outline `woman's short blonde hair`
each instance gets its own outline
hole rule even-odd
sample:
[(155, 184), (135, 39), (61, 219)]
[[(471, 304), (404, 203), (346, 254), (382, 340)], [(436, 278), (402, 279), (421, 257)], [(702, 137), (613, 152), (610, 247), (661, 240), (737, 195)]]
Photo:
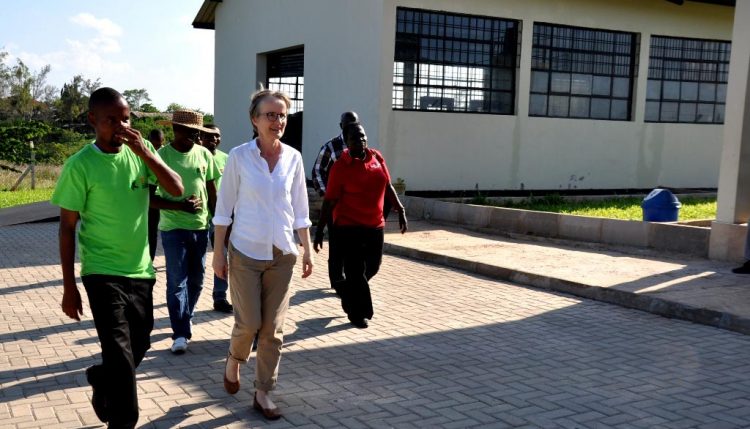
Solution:
[[(267, 98), (275, 98), (283, 101), (289, 110), (291, 107), (291, 99), (287, 94), (281, 91), (276, 91), (264, 88), (260, 84), (260, 89), (254, 92), (251, 96), (251, 101), (249, 109), (249, 114), (250, 118), (259, 116), (259, 107), (262, 101), (263, 101)], [(255, 126), (253, 123), (253, 130), (257, 131)]]

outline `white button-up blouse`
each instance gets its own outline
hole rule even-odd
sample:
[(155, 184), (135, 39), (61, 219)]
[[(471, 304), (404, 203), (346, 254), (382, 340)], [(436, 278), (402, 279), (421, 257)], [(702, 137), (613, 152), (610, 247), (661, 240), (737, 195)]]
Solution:
[(230, 237), (230, 241), (235, 248), (248, 257), (259, 260), (272, 260), (272, 246), (275, 246), (285, 254), (299, 254), (294, 238), (293, 230), (310, 227), (308, 200), (304, 170), (301, 154), (293, 148), (283, 143), (279, 159), (271, 174), (267, 163), (260, 155), (260, 151), (256, 139), (231, 149), (223, 174), (213, 221), (214, 225), (233, 225)]

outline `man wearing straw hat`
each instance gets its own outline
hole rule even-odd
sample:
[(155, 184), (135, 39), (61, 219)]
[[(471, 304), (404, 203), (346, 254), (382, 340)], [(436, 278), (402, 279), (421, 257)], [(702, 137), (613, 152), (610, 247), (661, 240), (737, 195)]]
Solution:
[(188, 110), (176, 110), (171, 121), (160, 121), (172, 125), (175, 137), (172, 143), (160, 149), (158, 153), (167, 165), (181, 176), (185, 191), (180, 197), (174, 197), (158, 188), (150, 205), (161, 210), (161, 218), (159, 224), (166, 261), (167, 281), (167, 303), (173, 335), (173, 344), (170, 349), (175, 355), (186, 352), (192, 333), (192, 316), (203, 286), (209, 222), (213, 215), (216, 198), (215, 180), (220, 176), (212, 154), (201, 145), (200, 134), (213, 132), (203, 126), (203, 114)]

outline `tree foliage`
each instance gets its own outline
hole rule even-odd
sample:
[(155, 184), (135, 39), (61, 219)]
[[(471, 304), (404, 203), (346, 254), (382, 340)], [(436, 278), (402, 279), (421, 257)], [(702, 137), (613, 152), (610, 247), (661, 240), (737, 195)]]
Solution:
[(36, 121), (24, 121), (4, 126), (0, 126), (0, 154), (2, 154), (2, 159), (16, 164), (23, 164), (30, 161), (30, 146), (29, 142), (34, 141), (38, 143), (50, 132), (50, 126), (42, 122)]
[(150, 113), (156, 113), (160, 112), (158, 108), (156, 108), (153, 104), (147, 103), (145, 103), (140, 106), (140, 111)]
[(149, 96), (147, 90), (142, 88), (143, 89), (129, 89), (122, 92), (122, 96), (123, 95), (130, 106), (131, 110), (140, 111), (142, 103), (151, 101)]
[(99, 79), (94, 80), (86, 79), (81, 75), (75, 75), (71, 82), (64, 84), (60, 93), (60, 97), (57, 101), (57, 119), (64, 124), (71, 125), (82, 125), (86, 122), (82, 115), (87, 111), (88, 105), (88, 98), (92, 92), (101, 87), (101, 83)]
[[(94, 138), (93, 131), (88, 124), (85, 115), (88, 109), (88, 100), (92, 92), (101, 87), (100, 79), (88, 79), (81, 75), (76, 75), (59, 89), (46, 83), (52, 67), (47, 65), (38, 70), (32, 70), (20, 58), (11, 63), (9, 53), (0, 48), (0, 160), (16, 164), (24, 164), (30, 161), (30, 141), (34, 141), (36, 162), (59, 164)], [(123, 90), (123, 95), (131, 106), (131, 110), (138, 110), (155, 113), (160, 111), (151, 102), (147, 88)], [(171, 126), (158, 125), (154, 118), (132, 119), (131, 125), (140, 131), (145, 139), (153, 128), (163, 129), (168, 142), (174, 138)], [(171, 103), (166, 112), (185, 109), (181, 104)], [(210, 123), (214, 117), (208, 113), (204, 118), (204, 123)]]

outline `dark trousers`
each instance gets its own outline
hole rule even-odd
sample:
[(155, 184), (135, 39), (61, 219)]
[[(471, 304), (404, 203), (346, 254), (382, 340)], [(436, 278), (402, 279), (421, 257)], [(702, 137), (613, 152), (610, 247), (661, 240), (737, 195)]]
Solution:
[(81, 278), (88, 296), (93, 318), (102, 350), (102, 364), (93, 366), (91, 372), (95, 388), (102, 391), (106, 400), (110, 428), (134, 428), (139, 416), (135, 371), (150, 347), (150, 334), (154, 325), (152, 293), (155, 279), (133, 279), (125, 277), (102, 275), (86, 275)]
[(148, 209), (148, 234), (149, 250), (151, 259), (153, 262), (155, 255), (157, 246), (158, 234), (158, 226), (160, 218), (160, 209)]
[(382, 261), (383, 245), (384, 236), (382, 228), (375, 228), (344, 226), (334, 226), (331, 231), (332, 239), (340, 249), (343, 259), (345, 278), (338, 290), (342, 303), (342, 308), (347, 314), (350, 320), (360, 320), (364, 318), (371, 319), (374, 314), (370, 292), (369, 281), (378, 271)]
[(344, 268), (344, 260), (341, 245), (337, 240), (337, 236), (331, 227), (329, 230), (329, 247), (328, 270), (329, 280), (332, 288), (340, 295), (340, 290), (343, 286), (343, 282), (345, 281)]
[[(332, 288), (339, 294), (339, 287), (345, 281), (344, 268), (344, 257), (342, 256), (346, 253), (341, 250), (341, 246), (336, 241), (333, 234), (329, 232), (329, 247), (328, 270), (329, 280)], [(389, 199), (384, 197), (383, 214), (384, 220), (387, 221), (388, 216), (392, 209), (392, 205)]]

